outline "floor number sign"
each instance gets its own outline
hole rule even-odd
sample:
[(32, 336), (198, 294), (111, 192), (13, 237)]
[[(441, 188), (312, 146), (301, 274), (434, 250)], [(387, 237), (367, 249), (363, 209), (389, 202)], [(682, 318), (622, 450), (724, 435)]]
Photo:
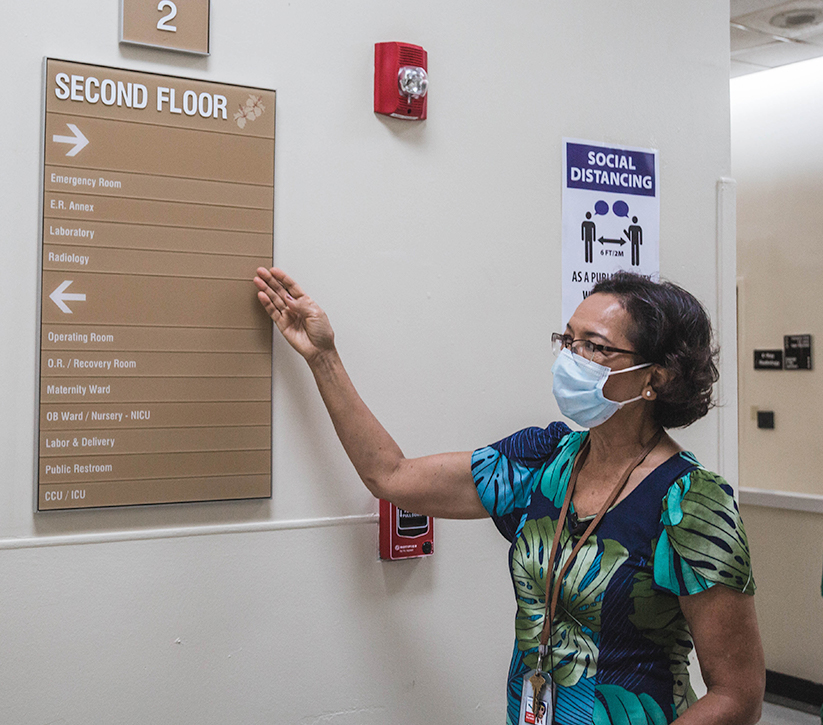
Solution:
[(209, 0), (122, 0), (122, 19), (121, 42), (146, 46), (154, 46), (172, 50), (205, 55), (209, 55)]

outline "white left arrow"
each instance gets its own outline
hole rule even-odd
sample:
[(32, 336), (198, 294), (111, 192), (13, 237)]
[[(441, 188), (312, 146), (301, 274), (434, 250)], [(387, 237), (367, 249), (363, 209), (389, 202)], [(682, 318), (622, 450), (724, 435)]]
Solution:
[(61, 283), (49, 296), (56, 305), (65, 313), (72, 314), (72, 310), (65, 304), (65, 301), (86, 301), (86, 295), (82, 293), (66, 293), (65, 290), (72, 284), (72, 280), (66, 280)]
[(71, 136), (67, 136), (53, 135), (53, 141), (57, 143), (62, 143), (73, 144), (74, 147), (65, 154), (72, 157), (78, 154), (89, 142), (88, 140), (75, 124), (67, 123), (68, 128), (75, 135)]

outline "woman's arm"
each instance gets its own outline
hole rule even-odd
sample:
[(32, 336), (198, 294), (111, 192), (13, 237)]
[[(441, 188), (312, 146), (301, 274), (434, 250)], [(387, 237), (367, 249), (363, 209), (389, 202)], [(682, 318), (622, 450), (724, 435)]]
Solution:
[(707, 694), (693, 705), (675, 722), (679, 725), (752, 725), (759, 721), (765, 686), (765, 668), (763, 651), (756, 618), (753, 596), (741, 593), (718, 584), (703, 592), (679, 598), (680, 605), (691, 631), (702, 674), (707, 688)]
[(361, 478), (373, 495), (390, 501), (403, 509), (426, 515), (450, 518), (480, 518), (488, 515), (481, 503), (471, 475), (471, 452), (449, 453), (407, 460), (399, 447), (363, 402), (351, 381), (336, 350), (333, 330), (324, 311), (282, 270), (259, 268), (254, 282), (258, 289), (258, 298), (286, 340), (308, 363), (337, 433), (347, 454)]

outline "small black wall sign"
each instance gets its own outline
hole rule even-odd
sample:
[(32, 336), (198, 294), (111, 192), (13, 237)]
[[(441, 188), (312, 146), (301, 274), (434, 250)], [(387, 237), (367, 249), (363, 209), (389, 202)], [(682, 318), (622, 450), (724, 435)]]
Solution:
[(784, 338), (784, 366), (786, 370), (812, 370), (811, 335), (786, 335)]
[(754, 350), (754, 369), (759, 370), (783, 370), (783, 350), (778, 349), (776, 350)]

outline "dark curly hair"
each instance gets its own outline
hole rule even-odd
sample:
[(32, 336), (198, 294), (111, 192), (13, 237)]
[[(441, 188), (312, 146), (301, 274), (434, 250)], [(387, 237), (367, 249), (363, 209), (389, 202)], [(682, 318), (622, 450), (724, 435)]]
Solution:
[(710, 319), (703, 305), (689, 292), (668, 281), (655, 282), (635, 273), (620, 271), (596, 284), (591, 292), (610, 294), (617, 297), (633, 322), (628, 335), (634, 349), (644, 361), (658, 364), (669, 373), (668, 381), (656, 387), (655, 416), (659, 424), (665, 428), (685, 427), (704, 416), (715, 404), (713, 398), (713, 385), (719, 378), (716, 362), (718, 348), (714, 345)]

